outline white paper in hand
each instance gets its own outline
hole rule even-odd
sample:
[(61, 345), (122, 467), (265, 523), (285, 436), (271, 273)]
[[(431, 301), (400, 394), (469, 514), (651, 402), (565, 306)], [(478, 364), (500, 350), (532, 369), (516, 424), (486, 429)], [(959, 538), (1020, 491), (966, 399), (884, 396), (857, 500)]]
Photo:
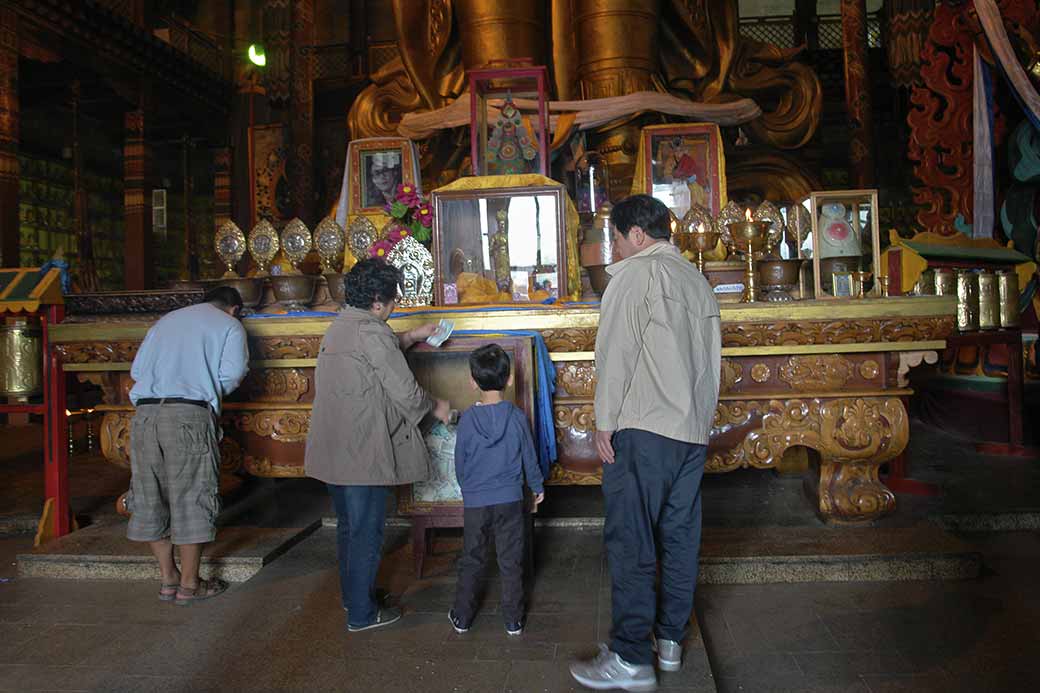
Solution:
[(445, 319), (441, 319), (435, 332), (425, 340), (428, 344), (436, 348), (440, 347), (452, 334), (454, 327), (454, 321)]

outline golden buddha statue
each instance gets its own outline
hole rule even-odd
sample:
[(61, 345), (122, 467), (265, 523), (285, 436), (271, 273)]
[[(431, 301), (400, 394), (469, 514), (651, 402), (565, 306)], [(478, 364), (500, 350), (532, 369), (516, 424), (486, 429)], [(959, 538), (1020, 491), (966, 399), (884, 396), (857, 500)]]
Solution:
[[(787, 50), (739, 36), (737, 0), (551, 0), (548, 18), (543, 0), (392, 0), (400, 55), (371, 76), (374, 83), (360, 94), (349, 114), (349, 128), (354, 138), (397, 134), (395, 117), (402, 113), (442, 108), (462, 95), (466, 88), (465, 70), (529, 57), (536, 64), (552, 65), (556, 97), (562, 100), (619, 96), (645, 90), (659, 90), (700, 102), (723, 102), (742, 96), (757, 100), (764, 113), (743, 127), (750, 140), (765, 147), (736, 148), (727, 154), (727, 174), (731, 195), (746, 191), (771, 199), (796, 199), (815, 184), (812, 173), (777, 150), (804, 147), (818, 127), (822, 100), (819, 82), (812, 68), (794, 61), (799, 49)], [(638, 148), (639, 117), (629, 117), (594, 130), (591, 145), (608, 158), (613, 194), (627, 194)], [(426, 170), (442, 165), (458, 147), (448, 133), (431, 139), (422, 163)], [(551, 28), (551, 56), (546, 53), (546, 28)], [(435, 171), (445, 177), (459, 173)]]

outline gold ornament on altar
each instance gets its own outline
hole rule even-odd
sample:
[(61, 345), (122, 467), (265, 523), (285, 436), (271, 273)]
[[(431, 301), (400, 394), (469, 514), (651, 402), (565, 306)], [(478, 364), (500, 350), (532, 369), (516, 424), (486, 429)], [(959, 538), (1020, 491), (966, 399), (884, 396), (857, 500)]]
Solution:
[(323, 274), (336, 273), (335, 263), (339, 255), (343, 253), (345, 245), (344, 231), (332, 217), (326, 217), (317, 226), (314, 233), (314, 245), (318, 252), (321, 262)]
[(768, 232), (767, 248), (774, 249), (784, 236), (784, 220), (778, 208), (771, 202), (766, 200), (760, 203), (753, 216), (753, 220), (758, 221), (767, 221), (771, 223)]
[(226, 220), (217, 230), (214, 240), (214, 248), (221, 261), (226, 265), (227, 269), (223, 276), (225, 278), (232, 278), (239, 277), (234, 267), (246, 252), (246, 239), (244, 234), (238, 226), (231, 220)]
[(269, 220), (261, 219), (249, 234), (248, 245), (249, 252), (257, 266), (256, 276), (268, 276), (270, 264), (276, 256), (280, 248), (278, 233)]
[(401, 272), (401, 281), (399, 305), (403, 307), (414, 307), (432, 304), (434, 285), (434, 265), (432, 253), (411, 236), (405, 236), (386, 254), (387, 262)]
[(300, 219), (295, 218), (286, 224), (281, 235), (281, 244), (285, 255), (290, 261), (292, 268), (291, 274), (300, 274), (299, 266), (303, 261), (312, 248), (312, 238), (309, 229)]
[(346, 235), (346, 242), (354, 256), (359, 258), (363, 258), (367, 256), (369, 247), (376, 241), (378, 233), (374, 224), (365, 216), (358, 215), (353, 219), (348, 227)]
[(766, 248), (768, 244), (771, 221), (754, 221), (750, 209), (745, 211), (745, 220), (729, 223), (727, 227), (730, 239), (729, 247), (734, 252), (744, 255), (746, 260), (745, 287), (741, 302), (747, 303), (756, 302), (757, 283), (755, 273), (754, 254)]

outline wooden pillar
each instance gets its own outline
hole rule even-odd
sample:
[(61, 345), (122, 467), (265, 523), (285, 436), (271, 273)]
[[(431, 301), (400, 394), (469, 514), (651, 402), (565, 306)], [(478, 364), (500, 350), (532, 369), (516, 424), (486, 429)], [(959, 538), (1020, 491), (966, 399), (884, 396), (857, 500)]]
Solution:
[(0, 265), (7, 267), (16, 267), (20, 265), (19, 166), (18, 156), (20, 111), (18, 87), (18, 15), (12, 8), (0, 5), (0, 257)]
[[(227, 221), (232, 219), (232, 156), (231, 147), (216, 147), (212, 150), (214, 169), (214, 234)], [(240, 228), (244, 228), (244, 231), (247, 235), (250, 229), (239, 224)], [(206, 241), (212, 243), (212, 237)]]
[(125, 281), (127, 290), (143, 290), (151, 287), (155, 274), (153, 265), (151, 203), (147, 179), (151, 156), (150, 148), (145, 139), (145, 113), (142, 108), (124, 114), (124, 203), (125, 225)]
[(870, 89), (869, 63), (866, 19), (866, 0), (841, 0), (841, 8), (846, 102), (849, 133), (850, 163), (850, 180), (852, 188), (868, 188), (874, 185), (874, 147), (872, 127), (872, 101)]
[(292, 4), (292, 62), (291, 125), (290, 182), (292, 186), (295, 214), (312, 228), (317, 221), (314, 217), (314, 167), (313, 160), (314, 138), (313, 114), (314, 110), (313, 93), (314, 0), (294, 0)]
[(81, 95), (81, 82), (74, 80), (70, 89), (70, 104), (72, 112), (73, 211), (73, 228), (77, 239), (78, 261), (77, 275), (80, 289), (86, 292), (100, 291), (100, 282), (97, 273), (94, 252), (93, 235), (89, 224), (88, 213), (89, 204), (87, 191), (84, 186), (82, 149), (80, 141), (79, 114), (79, 107)]

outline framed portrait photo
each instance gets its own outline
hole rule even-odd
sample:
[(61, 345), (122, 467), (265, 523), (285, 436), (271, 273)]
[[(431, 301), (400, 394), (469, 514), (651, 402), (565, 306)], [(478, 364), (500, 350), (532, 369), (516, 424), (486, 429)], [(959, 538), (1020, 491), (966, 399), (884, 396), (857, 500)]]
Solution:
[(706, 208), (714, 215), (718, 215), (726, 203), (724, 160), (720, 131), (714, 123), (692, 123), (688, 124), (644, 128), (642, 132), (644, 183), (646, 192), (665, 204), (679, 220), (683, 218), (692, 205), (697, 204)]
[(398, 185), (405, 183), (416, 186), (413, 150), (408, 141), (397, 138), (378, 138), (352, 142), (350, 149), (350, 167), (352, 182), (351, 190), (353, 198), (350, 205), (353, 214), (382, 211), (385, 206), (393, 202)]

